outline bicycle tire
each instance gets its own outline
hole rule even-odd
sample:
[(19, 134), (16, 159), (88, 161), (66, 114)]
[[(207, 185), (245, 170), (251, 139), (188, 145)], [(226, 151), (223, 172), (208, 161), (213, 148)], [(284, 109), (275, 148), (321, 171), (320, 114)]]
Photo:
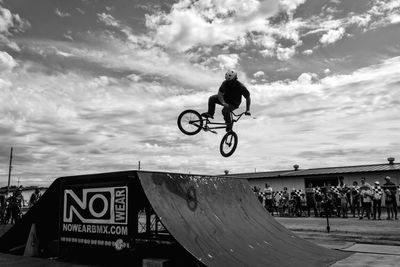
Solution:
[(231, 156), (235, 151), (237, 147), (238, 141), (238, 137), (236, 133), (232, 131), (226, 133), (222, 139), (220, 145), (220, 152), (222, 156), (227, 157)]
[(187, 135), (194, 135), (200, 132), (203, 127), (203, 120), (201, 116), (197, 111), (193, 110), (184, 110), (178, 117), (177, 121), (178, 127), (182, 133), (186, 134)]

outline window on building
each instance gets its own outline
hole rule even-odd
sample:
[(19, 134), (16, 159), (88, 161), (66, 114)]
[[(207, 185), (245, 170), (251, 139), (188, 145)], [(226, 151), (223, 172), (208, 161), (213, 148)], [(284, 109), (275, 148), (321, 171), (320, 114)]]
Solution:
[(325, 186), (329, 183), (332, 186), (337, 186), (338, 184), (338, 177), (315, 177), (311, 178), (306, 178), (304, 179), (305, 183), (305, 187), (308, 187), (309, 183), (312, 183), (313, 187), (321, 187)]

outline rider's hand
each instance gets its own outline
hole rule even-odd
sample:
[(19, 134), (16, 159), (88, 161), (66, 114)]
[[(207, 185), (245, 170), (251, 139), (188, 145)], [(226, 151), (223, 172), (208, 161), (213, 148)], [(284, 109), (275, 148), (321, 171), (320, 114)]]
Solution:
[(247, 111), (246, 110), (245, 115), (250, 116), (251, 116), (251, 115), (250, 111)]

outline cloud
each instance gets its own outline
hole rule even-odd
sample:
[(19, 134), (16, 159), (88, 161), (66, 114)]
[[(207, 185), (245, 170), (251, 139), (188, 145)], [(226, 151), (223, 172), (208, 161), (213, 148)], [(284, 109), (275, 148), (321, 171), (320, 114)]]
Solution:
[[(125, 77), (131, 73), (135, 73), (144, 77), (146, 80), (161, 81), (166, 84), (172, 84), (181, 83), (191, 88), (206, 90), (220, 82), (220, 78), (224, 74), (216, 73), (214, 69), (209, 69), (206, 65), (200, 64), (192, 64), (188, 58), (184, 56), (171, 54), (158, 47), (152, 46), (151, 41), (147, 42), (145, 38), (138, 41), (139, 37), (134, 40), (123, 38), (119, 38), (113, 35), (105, 34), (99, 34), (98, 32), (86, 35), (89, 40), (96, 43), (90, 50), (78, 44), (72, 42), (32, 40), (25, 46), (32, 53), (38, 54), (46, 60), (46, 64), (50, 64), (52, 59), (58, 68), (60, 60), (65, 60), (65, 56), (73, 60), (72, 64), (67, 65), (73, 70), (76, 65), (79, 69), (83, 68), (87, 71), (111, 72), (117, 75), (120, 73), (126, 73)], [(227, 64), (234, 64), (239, 57), (229, 54), (219, 58), (215, 57), (214, 60), (217, 67)], [(54, 58), (53, 55), (61, 56), (61, 58)]]
[(390, 24), (396, 24), (400, 23), (400, 14), (391, 14), (389, 18), (388, 17)]
[(18, 65), (16, 61), (15, 61), (13, 57), (6, 52), (2, 51), (0, 51), (0, 71), (7, 71), (12, 69)]
[(254, 76), (252, 77), (259, 78), (265, 76), (265, 73), (262, 71), (258, 71), (252, 75)]
[(98, 19), (106, 25), (108, 26), (119, 27), (120, 27), (120, 24), (112, 15), (104, 13), (101, 13), (97, 14)]
[(85, 15), (85, 11), (84, 10), (80, 8), (76, 8), (76, 9), (81, 15)]
[(137, 82), (141, 80), (141, 77), (139, 75), (133, 74), (131, 74), (127, 76), (128, 78), (129, 79), (133, 81), (133, 82)]
[(286, 11), (290, 14), (294, 12), (297, 8), (300, 5), (306, 2), (306, 0), (281, 0), (279, 3), (281, 8)]
[[(293, 17), (299, 6), (308, 4), (305, 0), (287, 1), (261, 1), (251, 0), (239, 2), (238, 1), (197, 1), (193, 3), (189, 1), (180, 1), (174, 4), (169, 12), (162, 12), (158, 10), (151, 14), (146, 14), (146, 24), (156, 42), (167, 49), (173, 49), (179, 51), (185, 51), (202, 46), (215, 47), (219, 45), (225, 45), (229, 48), (252, 48), (256, 46), (263, 57), (272, 57), (276, 56), (278, 60), (286, 61), (297, 55), (297, 49), (303, 46), (303, 39), (310, 35), (317, 35), (319, 43), (325, 46), (333, 44), (347, 36), (345, 32), (355, 25), (365, 31), (397, 22), (399, 13), (398, 4), (395, 0), (384, 3), (380, 1), (374, 1), (371, 6), (365, 6), (364, 12), (360, 13), (352, 12), (344, 16), (338, 11), (339, 7), (326, 5), (322, 8), (320, 14), (309, 16), (302, 16), (302, 11), (297, 12), (297, 17)], [(312, 45), (313, 50), (318, 49), (318, 43)], [(305, 53), (309, 55), (312, 49), (306, 49)], [(339, 5), (333, 1), (330, 5)], [(262, 12), (265, 8), (266, 12)]]
[(280, 60), (287, 60), (291, 58), (295, 53), (295, 46), (289, 47), (283, 47), (279, 46), (277, 49), (276, 54), (277, 52), (277, 58)]
[[(247, 122), (243, 121), (240, 126), (241, 146), (243, 157), (254, 157), (255, 161), (252, 166), (266, 166), (261, 162), (267, 158), (263, 152), (267, 147), (271, 158), (282, 157), (282, 162), (276, 161), (276, 168), (282, 170), (284, 162), (298, 163), (303, 166), (333, 166), (348, 165), (348, 159), (354, 164), (378, 161), (391, 153), (396, 153), (390, 144), (397, 138), (390, 128), (400, 117), (396, 115), (400, 108), (391, 101), (400, 97), (400, 91), (394, 89), (393, 84), (400, 82), (400, 57), (396, 57), (345, 75), (331, 75), (313, 82), (315, 75), (311, 73), (304, 73), (295, 81), (281, 81), (268, 84), (253, 85), (251, 89), (253, 104), (252, 113), (257, 117), (256, 121)], [(264, 148), (260, 143), (257, 149), (251, 150), (252, 144), (258, 140), (261, 133), (268, 141)], [(345, 155), (336, 155), (331, 151), (343, 151)], [(366, 160), (363, 154), (374, 155)], [(307, 150), (308, 155), (300, 154)], [(371, 120), (377, 123), (370, 124)], [(346, 139), (340, 138), (345, 135)]]
[(69, 17), (71, 16), (71, 14), (67, 12), (63, 12), (58, 8), (56, 8), (54, 12), (55, 12), (56, 15), (62, 18)]
[(227, 55), (223, 54), (224, 55), (219, 55), (218, 54), (217, 59), (220, 63), (219, 64), (221, 69), (234, 69), (237, 67), (239, 60), (239, 56), (236, 54), (231, 54)]
[[(399, 140), (396, 132), (399, 111), (400, 58), (394, 58), (350, 72), (325, 55), (336, 57), (334, 43), (355, 32), (362, 34), (389, 21), (384, 16), (396, 22), (396, 10), (383, 5), (376, 14), (370, 13), (370, 7), (359, 13), (337, 12), (326, 7), (313, 14), (303, 13), (310, 1), (232, 1), (228, 0), (208, 1), (176, 1), (169, 10), (165, 5), (148, 9), (151, 13), (146, 16), (146, 28), (128, 25), (123, 17), (105, 12), (95, 14), (89, 31), (64, 28), (57, 32), (69, 40), (62, 41), (24, 36), (14, 39), (16, 20), (3, 31), (3, 37), (18, 43), (22, 53), (5, 49), (0, 54), (0, 65), (5, 71), (0, 72), (0, 126), (0, 136), (4, 148), (14, 146), (20, 157), (14, 171), (17, 175), (45, 182), (62, 175), (130, 169), (140, 160), (144, 169), (205, 173), (215, 174), (229, 168), (231, 173), (266, 169), (282, 169), (288, 162), (299, 163), (303, 166), (339, 165), (350, 160), (355, 164), (367, 159), (363, 155), (371, 151), (380, 156), (389, 152), (397, 153), (398, 148), (391, 145)], [(258, 119), (243, 118), (235, 127), (241, 141), (234, 155), (228, 159), (222, 158), (218, 151), (221, 134), (213, 135), (203, 132), (195, 136), (185, 136), (177, 130), (176, 119), (180, 112), (189, 108), (202, 112), (206, 110), (208, 97), (216, 92), (223, 78), (224, 69), (233, 67), (239, 71), (241, 81), (245, 83), (252, 95), (252, 112)], [(219, 105), (216, 112), (216, 120), (223, 121)], [(7, 158), (7, 149), (0, 149), (0, 157)], [(350, 58), (346, 58), (353, 68), (358, 68)], [(321, 58), (320, 48), (326, 52)], [(260, 54), (270, 58), (264, 60)], [(254, 78), (254, 85), (248, 82)]]
[(13, 33), (26, 31), (25, 30), (30, 27), (30, 23), (22, 18), (18, 14), (14, 14), (9, 10), (3, 7), (0, 1), (0, 44), (6, 45), (7, 47), (12, 49), (16, 51), (20, 51), (20, 49), (16, 42), (12, 41), (9, 39), (13, 34)]
[(342, 27), (340, 27), (340, 28), (332, 30), (330, 30), (326, 33), (320, 38), (320, 43), (324, 45), (326, 45), (334, 43), (343, 38), (343, 37), (345, 33), (345, 29)]
[[(253, 166), (258, 168), (282, 168), (288, 161), (310, 166), (333, 165), (329, 160), (338, 159), (335, 151), (344, 151), (354, 159), (361, 153), (374, 149), (377, 155), (382, 155), (389, 148), (385, 143), (392, 143), (399, 138), (389, 135), (385, 125), (393, 125), (386, 120), (397, 120), (392, 114), (398, 114), (398, 109), (391, 101), (400, 97), (398, 90), (393, 90), (392, 85), (400, 82), (400, 58), (394, 58), (347, 75), (333, 75), (318, 80), (315, 73), (303, 73), (297, 80), (260, 84), (249, 87), (252, 95), (252, 111), (258, 120), (243, 119), (234, 127), (240, 136), (240, 146), (229, 161), (221, 158), (218, 151), (218, 146), (221, 136), (202, 133), (194, 137), (182, 135), (176, 127), (176, 118), (183, 109), (190, 108), (202, 111), (206, 109), (209, 91), (194, 91), (189, 94), (180, 86), (169, 86), (136, 78), (136, 74), (125, 80), (117, 79), (104, 75), (92, 76), (82, 72), (57, 73), (31, 72), (34, 66), (19, 66), (11, 75), (0, 74), (4, 82), (0, 91), (0, 101), (5, 104), (0, 107), (0, 128), (10, 129), (0, 135), (5, 146), (14, 145), (24, 156), (14, 170), (22, 177), (41, 177), (44, 184), (57, 176), (73, 174), (131, 169), (132, 163), (140, 160), (144, 169), (177, 171), (215, 174), (219, 168), (228, 169), (232, 172), (242, 172)], [(265, 165), (266, 157), (278, 158), (275, 165)], [(317, 152), (325, 158), (322, 164), (316, 156)], [(217, 120), (222, 120), (219, 108), (216, 113)], [(43, 161), (50, 167), (43, 172)], [(366, 123), (371, 120), (376, 121), (378, 125)], [(260, 133), (266, 141), (260, 143)], [(337, 164), (344, 163), (344, 159), (339, 158)], [(335, 148), (333, 143), (340, 143), (340, 147)], [(371, 140), (375, 144), (371, 149)], [(270, 152), (265, 156), (266, 148)]]
[(7, 9), (1, 6), (0, 7), (0, 33), (7, 34), (11, 28), (23, 24), (23, 22), (19, 16), (18, 14), (13, 14)]
[(149, 28), (153, 30), (155, 38), (160, 44), (180, 51), (184, 51), (200, 45), (212, 46), (234, 41), (252, 31), (257, 31), (265, 29), (266, 25), (265, 19), (272, 15), (278, 11), (277, 1), (270, 0), (262, 1), (251, 0), (241, 1), (225, 1), (220, 0), (212, 2), (206, 1), (197, 1), (192, 4), (186, 1), (180, 1), (172, 6), (170, 13), (158, 13), (146, 16), (146, 23)]
[(310, 84), (314, 82), (318, 81), (318, 75), (314, 73), (303, 73), (298, 77), (297, 81), (301, 84)]

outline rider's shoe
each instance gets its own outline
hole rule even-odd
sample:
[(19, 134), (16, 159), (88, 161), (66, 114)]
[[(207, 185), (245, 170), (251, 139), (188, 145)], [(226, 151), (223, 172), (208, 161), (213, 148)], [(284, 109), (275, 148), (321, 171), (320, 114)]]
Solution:
[(202, 117), (209, 118), (213, 119), (214, 117), (208, 113), (206, 112), (205, 112), (201, 114)]
[(226, 132), (231, 132), (232, 131), (233, 123), (228, 123), (230, 124), (227, 124), (226, 128)]

